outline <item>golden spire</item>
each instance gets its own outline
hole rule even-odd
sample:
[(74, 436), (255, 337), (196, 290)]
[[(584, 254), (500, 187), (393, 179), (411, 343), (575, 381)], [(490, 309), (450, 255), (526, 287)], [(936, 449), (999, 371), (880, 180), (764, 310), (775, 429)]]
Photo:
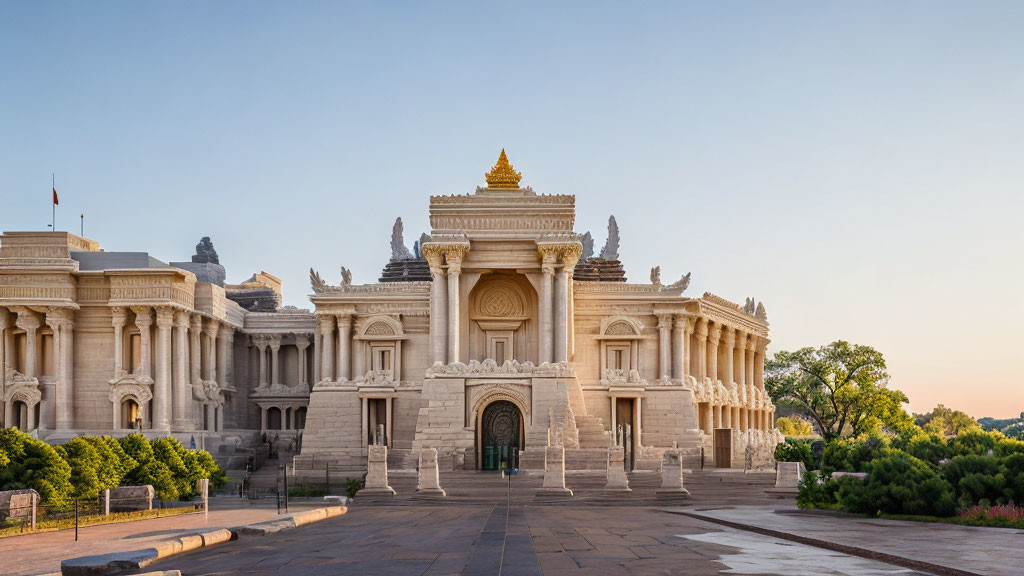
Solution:
[(497, 162), (491, 170), (485, 174), (486, 181), (489, 188), (510, 189), (518, 189), (521, 178), (521, 173), (515, 171), (513, 166), (509, 162), (503, 148)]

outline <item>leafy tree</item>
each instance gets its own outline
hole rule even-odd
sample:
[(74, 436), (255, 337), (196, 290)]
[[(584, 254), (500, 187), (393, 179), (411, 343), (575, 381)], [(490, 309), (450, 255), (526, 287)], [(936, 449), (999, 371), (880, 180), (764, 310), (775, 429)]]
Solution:
[(909, 400), (903, 392), (886, 388), (889, 380), (883, 355), (870, 346), (854, 345), (844, 341), (837, 341), (817, 349), (807, 347), (794, 352), (780, 351), (767, 363), (765, 385), (775, 404), (798, 407), (812, 418), (826, 441), (847, 434), (855, 435), (878, 429), (883, 425), (898, 430), (914, 425), (901, 405)]
[(933, 411), (915, 416), (915, 423), (929, 433), (940, 434), (946, 437), (956, 436), (962, 433), (982, 430), (981, 425), (964, 412), (950, 409), (939, 403)]
[(816, 468), (817, 464), (814, 458), (810, 441), (804, 439), (786, 438), (785, 442), (776, 445), (774, 453), (775, 460), (781, 462), (802, 462), (806, 470), (812, 470)]
[(69, 497), (72, 491), (70, 466), (52, 446), (15, 428), (0, 429), (0, 449), (7, 454), (8, 463), (0, 467), (0, 490), (10, 490), (31, 488), (39, 492), (42, 503), (55, 508), (65, 508), (69, 503)]
[(98, 497), (100, 486), (98, 471), (102, 465), (102, 461), (98, 452), (92, 444), (83, 438), (76, 438), (55, 448), (71, 469), (70, 481), (73, 489), (71, 495), (76, 498), (87, 499), (94, 499)]
[(801, 437), (814, 435), (814, 430), (810, 423), (800, 418), (781, 417), (776, 420), (776, 426), (786, 437)]
[(119, 486), (128, 472), (136, 467), (137, 463), (126, 454), (118, 441), (109, 436), (100, 437), (85, 437), (84, 439), (92, 445), (99, 455), (101, 463), (97, 469), (97, 477), (99, 484), (99, 491)]

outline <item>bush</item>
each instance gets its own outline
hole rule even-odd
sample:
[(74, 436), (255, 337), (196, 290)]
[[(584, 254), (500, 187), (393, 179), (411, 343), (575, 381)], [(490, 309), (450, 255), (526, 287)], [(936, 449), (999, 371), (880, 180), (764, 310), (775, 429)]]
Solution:
[(354, 498), (359, 490), (363, 488), (364, 484), (364, 480), (361, 478), (346, 478), (346, 485), (345, 490), (347, 498)]
[(60, 509), (66, 508), (69, 504), (72, 487), (70, 480), (71, 468), (56, 450), (50, 445), (14, 428), (0, 429), (0, 449), (7, 454), (8, 463), (0, 468), (0, 490), (10, 490), (31, 488), (39, 492), (41, 501), (45, 505)]
[(886, 513), (891, 514), (949, 516), (954, 513), (953, 491), (949, 484), (924, 462), (903, 452), (893, 451), (863, 465), (869, 475), (867, 480), (862, 482), (848, 477), (838, 484), (838, 501), (847, 511), (869, 514)]
[(98, 476), (98, 471), (102, 463), (100, 455), (93, 445), (82, 438), (75, 438), (70, 441), (54, 448), (71, 468), (70, 480), (73, 489), (71, 495), (76, 498), (85, 499), (98, 499), (100, 488), (100, 482)]
[(84, 437), (83, 439), (91, 444), (100, 456), (100, 464), (97, 470), (97, 474), (99, 485), (99, 490), (105, 490), (119, 486), (128, 472), (137, 466), (136, 462), (127, 455), (116, 440), (109, 436), (100, 437)]
[(949, 449), (944, 439), (940, 435), (920, 433), (916, 435), (907, 442), (904, 450), (911, 455), (921, 460), (926, 462), (934, 467), (938, 467), (941, 461), (949, 457)]
[(942, 466), (942, 477), (952, 486), (957, 504), (960, 508), (968, 508), (974, 505), (989, 506), (993, 504), (1003, 504), (1005, 499), (1004, 490), (1005, 486), (1004, 479), (1000, 473), (1000, 460), (993, 456), (967, 455), (953, 458)]
[(775, 460), (781, 462), (802, 462), (807, 470), (811, 470), (817, 467), (811, 447), (811, 441), (802, 439), (785, 438), (785, 442), (776, 445), (774, 456)]
[(1004, 485), (1003, 489), (1006, 499), (1011, 502), (1024, 503), (1024, 454), (1013, 454), (1003, 459), (1000, 464), (1000, 475), (1002, 476)]
[(867, 463), (878, 457), (889, 450), (890, 440), (879, 433), (870, 433), (853, 438), (839, 439), (833, 440), (827, 443), (824, 449), (822, 470), (827, 474), (836, 471), (842, 471), (863, 472)]
[(814, 430), (810, 423), (800, 418), (781, 417), (776, 420), (775, 425), (786, 437), (804, 437), (814, 435)]

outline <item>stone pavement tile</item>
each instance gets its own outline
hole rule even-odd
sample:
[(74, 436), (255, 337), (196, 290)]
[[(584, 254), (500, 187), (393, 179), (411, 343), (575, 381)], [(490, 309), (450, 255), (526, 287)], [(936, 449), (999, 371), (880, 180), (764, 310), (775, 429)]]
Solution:
[(545, 576), (550, 572), (556, 570), (561, 570), (565, 571), (574, 570), (578, 571), (580, 568), (572, 558), (567, 553), (559, 552), (537, 552), (537, 558)]
[(626, 534), (622, 536), (624, 537), (625, 541), (631, 544), (657, 544), (661, 542), (652, 536), (640, 534)]
[(580, 536), (576, 535), (570, 536), (562, 536), (559, 538), (559, 542), (563, 549), (567, 551), (572, 551), (591, 550), (593, 548), (587, 540)]
[(438, 557), (427, 569), (422, 576), (443, 576), (462, 573), (469, 559), (469, 553), (446, 553), (438, 555)]
[(537, 553), (546, 552), (562, 552), (563, 549), (558, 539), (552, 536), (542, 536), (540, 537), (534, 536), (533, 541), (534, 548)]

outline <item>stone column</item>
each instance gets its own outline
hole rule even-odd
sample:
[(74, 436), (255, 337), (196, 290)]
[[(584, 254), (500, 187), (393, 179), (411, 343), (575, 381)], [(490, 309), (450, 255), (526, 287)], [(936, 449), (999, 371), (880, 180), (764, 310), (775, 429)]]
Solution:
[(722, 428), (733, 428), (732, 413), (732, 405), (724, 405), (722, 413)]
[(430, 292), (430, 322), (429, 327), (431, 342), (431, 364), (436, 362), (447, 363), (446, 349), (447, 345), (447, 293), (445, 272), (442, 266), (443, 262), (443, 255), (431, 247), (422, 250), (429, 265), (432, 282)]
[(448, 273), (448, 358), (450, 363), (460, 361), (460, 295), (459, 295), (462, 254), (450, 252), (447, 255)]
[(170, 427), (171, 401), (171, 384), (170, 380), (171, 360), (171, 329), (173, 325), (174, 315), (173, 310), (168, 307), (157, 307), (156, 312), (157, 335), (155, 355), (156, 361), (153, 394), (152, 428), (156, 430), (168, 431)]
[(322, 336), (319, 328), (315, 328), (313, 337), (312, 366), (312, 378), (311, 387), (320, 381), (320, 371), (321, 365), (320, 356), (320, 352), (322, 348)]
[(176, 313), (175, 324), (177, 339), (176, 354), (174, 358), (174, 382), (172, 420), (175, 428), (184, 429), (190, 427), (190, 420), (189, 407), (192, 395), (188, 375), (187, 351), (188, 343), (188, 329), (190, 320), (188, 312), (180, 311)]
[(197, 314), (191, 315), (191, 324), (190, 361), (190, 376), (191, 384), (197, 385), (202, 381), (201, 368), (202, 355), (201, 346), (202, 322), (202, 317)]
[(713, 420), (714, 420), (712, 404), (710, 402), (702, 403), (702, 409), (705, 415), (704, 422), (704, 432), (709, 435), (712, 434), (713, 428)]
[(553, 305), (554, 280), (555, 270), (554, 264), (555, 260), (553, 252), (548, 251), (542, 251), (541, 280), (541, 292), (539, 296), (539, 318), (538, 322), (539, 338), (539, 363), (549, 362), (553, 361), (553, 322), (554, 318)]
[[(9, 325), (9, 319), (10, 315), (6, 309), (0, 307), (0, 389), (5, 388), (8, 372), (7, 365), (9, 354), (7, 347), (7, 333)], [(4, 402), (2, 395), (0, 395), (0, 406), (3, 406), (2, 416), (0, 416), (0, 428), (8, 427), (11, 420), (9, 403)]]
[(703, 319), (699, 319), (695, 321), (695, 332), (697, 349), (694, 353), (697, 360), (697, 368), (695, 376), (698, 380), (703, 380), (708, 377), (707, 364), (707, 339), (709, 334), (707, 320)]
[(37, 358), (38, 336), (37, 332), (41, 324), (39, 320), (31, 311), (26, 308), (16, 308), (17, 315), (16, 326), (26, 332), (26, 364), (22, 373), (29, 379), (36, 378), (38, 374), (38, 362)]
[(712, 409), (713, 415), (712, 429), (722, 428), (722, 405), (714, 405)]
[(338, 381), (347, 381), (352, 379), (351, 369), (352, 329), (352, 318), (350, 314), (337, 315), (338, 335), (338, 352), (337, 367)]
[(266, 353), (268, 341), (265, 335), (257, 335), (253, 337), (253, 343), (257, 349), (259, 354), (258, 371), (258, 389), (264, 389), (268, 387), (268, 376), (267, 357)]
[(718, 369), (718, 350), (721, 331), (721, 327), (717, 324), (710, 327), (708, 333), (707, 368), (708, 376), (714, 381), (720, 380)]
[(135, 323), (140, 332), (141, 364), (141, 369), (140, 373), (141, 377), (148, 380), (152, 380), (152, 357), (151, 328), (153, 321), (151, 309), (148, 307), (132, 307), (132, 311), (136, 313), (136, 319)]
[(260, 406), (261, 420), (261, 431), (267, 431), (267, 410), (264, 406)]
[(210, 381), (216, 381), (217, 369), (217, 341), (220, 328), (219, 322), (215, 320), (209, 320), (207, 331), (208, 337), (207, 341), (208, 355), (208, 360), (207, 373), (204, 379)]
[(222, 390), (232, 388), (233, 374), (233, 364), (234, 360), (233, 355), (234, 328), (224, 323), (221, 329), (218, 341), (220, 352), (220, 359), (217, 366), (217, 380)]
[(279, 351), (281, 346), (281, 339), (278, 334), (271, 338), (269, 344), (271, 355), (270, 369), (271, 375), (271, 386), (277, 386), (281, 385), (280, 374)]
[(334, 343), (333, 336), (335, 321), (335, 317), (328, 315), (321, 315), (319, 318), (322, 344), (321, 351), (320, 373), (322, 380), (330, 381), (334, 380), (333, 358), (334, 350)]
[(747, 385), (752, 386), (755, 384), (755, 356), (757, 348), (757, 338), (749, 334), (746, 343), (746, 352), (745, 356), (746, 364), (744, 372)]
[(676, 314), (674, 317), (673, 342), (673, 355), (672, 378), (682, 383), (687, 373), (687, 363), (686, 346), (688, 342), (688, 338), (687, 325), (688, 319), (685, 314)]
[(659, 341), (659, 366), (658, 379), (663, 380), (670, 379), (672, 374), (670, 363), (671, 359), (671, 345), (670, 336), (672, 321), (672, 316), (669, 314), (657, 314), (658, 321)]
[(754, 383), (757, 388), (763, 391), (764, 389), (764, 373), (765, 357), (767, 341), (763, 339), (757, 343), (757, 348), (754, 355)]
[(71, 376), (72, 363), (70, 354), (72, 350), (72, 310), (64, 308), (49, 308), (46, 314), (46, 323), (53, 330), (54, 354), (54, 376), (56, 380), (54, 386), (54, 404), (55, 430), (66, 430), (72, 428), (73, 412), (73, 384)]
[(745, 386), (746, 380), (746, 358), (745, 358), (748, 334), (741, 332), (737, 332), (736, 345), (736, 354), (734, 376), (738, 385)]
[(725, 349), (724, 367), (719, 366), (720, 379), (724, 382), (727, 387), (735, 381), (733, 372), (734, 364), (734, 356), (736, 340), (736, 332), (731, 328), (724, 328), (722, 331), (722, 338)]
[(114, 329), (114, 362), (113, 377), (116, 379), (121, 371), (131, 371), (124, 368), (123, 354), (124, 350), (124, 328), (127, 322), (127, 310), (123, 307), (114, 307), (111, 309), (112, 321), (112, 325)]
[(310, 344), (308, 337), (304, 334), (296, 334), (295, 337), (297, 353), (298, 353), (298, 380), (299, 384), (308, 386), (308, 372), (306, 358), (307, 356), (306, 351)]
[(569, 339), (570, 326), (569, 321), (569, 301), (571, 286), (571, 276), (579, 254), (569, 246), (562, 249), (560, 256), (562, 267), (558, 272), (555, 283), (555, 299), (554, 306), (555, 310), (554, 333), (554, 362), (568, 361)]

